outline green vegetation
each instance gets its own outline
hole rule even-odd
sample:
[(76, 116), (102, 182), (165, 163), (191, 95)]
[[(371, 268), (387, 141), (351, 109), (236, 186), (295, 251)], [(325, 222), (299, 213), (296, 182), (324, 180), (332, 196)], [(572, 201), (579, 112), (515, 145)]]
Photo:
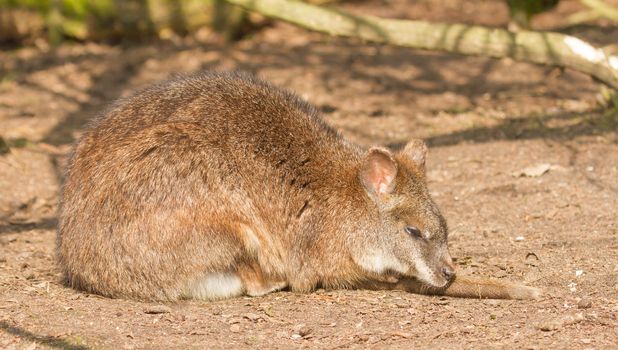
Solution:
[[(65, 40), (93, 41), (135, 41), (156, 38), (168, 38), (174, 35), (184, 36), (193, 32), (202, 27), (207, 26), (220, 33), (228, 40), (239, 39), (250, 25), (248, 13), (226, 0), (0, 0), (0, 43), (29, 43), (38, 38), (46, 37), (50, 44), (56, 45)], [(540, 13), (553, 10), (560, 0), (503, 0), (511, 16), (510, 30), (529, 29), (532, 17)], [(602, 17), (613, 19), (618, 18), (618, 9), (606, 4), (603, 0), (579, 0), (589, 9), (575, 14), (573, 20), (579, 22)], [(311, 4), (328, 6), (344, 0), (300, 0)]]
[(185, 35), (211, 22), (213, 0), (41, 0), (0, 0), (0, 40), (6, 42), (18, 42), (46, 35), (51, 44), (57, 44), (66, 39), (79, 40), (109, 40), (113, 41), (130, 40), (141, 40), (155, 37), (166, 37), (172, 34)]
[(530, 22), (532, 17), (537, 14), (550, 10), (559, 4), (559, 0), (507, 0), (512, 21), (518, 29), (530, 29)]

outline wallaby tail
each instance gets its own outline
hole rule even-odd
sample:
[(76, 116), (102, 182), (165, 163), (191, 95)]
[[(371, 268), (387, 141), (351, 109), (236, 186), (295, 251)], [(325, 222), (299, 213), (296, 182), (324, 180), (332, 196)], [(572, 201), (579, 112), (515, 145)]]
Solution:
[(540, 289), (513, 283), (487, 279), (474, 278), (463, 276), (456, 276), (452, 283), (445, 289), (438, 290), (430, 288), (422, 292), (424, 294), (441, 295), (466, 298), (495, 299), (538, 299), (542, 294)]
[(380, 290), (388, 289), (393, 290), (402, 290), (413, 293), (429, 295), (440, 295), (464, 298), (495, 299), (538, 299), (542, 294), (540, 289), (513, 283), (483, 278), (474, 278), (463, 276), (456, 276), (454, 280), (445, 288), (437, 288), (431, 287), (415, 279), (401, 279), (395, 283), (391, 283), (374, 281), (363, 285), (362, 287), (371, 289)]

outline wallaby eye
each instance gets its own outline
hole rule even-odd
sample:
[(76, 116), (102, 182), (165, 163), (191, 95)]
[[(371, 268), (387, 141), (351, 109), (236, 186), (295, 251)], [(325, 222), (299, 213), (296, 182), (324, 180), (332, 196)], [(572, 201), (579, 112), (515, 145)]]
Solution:
[(405, 228), (405, 232), (409, 235), (415, 238), (423, 238), (422, 234), (420, 229), (414, 226), (406, 226)]

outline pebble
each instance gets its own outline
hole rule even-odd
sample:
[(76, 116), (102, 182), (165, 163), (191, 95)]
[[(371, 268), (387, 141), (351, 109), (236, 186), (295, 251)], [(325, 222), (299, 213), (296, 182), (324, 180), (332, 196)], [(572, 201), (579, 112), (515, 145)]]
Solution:
[(305, 325), (303, 324), (299, 324), (294, 327), (294, 335), (298, 335), (301, 337), (306, 337), (311, 334), (313, 330)]
[(588, 299), (581, 299), (577, 304), (578, 309), (587, 309), (592, 307), (592, 301)]
[(155, 305), (149, 307), (144, 310), (144, 313), (149, 314), (158, 314), (169, 313), (172, 311), (171, 308), (165, 305)]
[(503, 278), (507, 276), (508, 276), (508, 274), (507, 272), (503, 270), (499, 270), (493, 274), (493, 277), (498, 278)]
[(545, 320), (541, 322), (537, 325), (537, 328), (542, 331), (552, 331), (559, 330), (566, 326), (574, 324), (581, 322), (584, 318), (583, 314), (579, 313), (574, 315), (566, 315), (562, 317), (558, 318), (551, 319)]
[(263, 317), (257, 314), (251, 313), (246, 313), (243, 317), (249, 320), (254, 322), (258, 322), (259, 320), (263, 320)]

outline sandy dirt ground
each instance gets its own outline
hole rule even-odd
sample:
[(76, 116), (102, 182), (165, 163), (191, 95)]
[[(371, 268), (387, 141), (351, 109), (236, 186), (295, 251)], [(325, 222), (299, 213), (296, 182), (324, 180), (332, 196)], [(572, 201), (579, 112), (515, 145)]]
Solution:
[[(282, 348), (377, 348), (388, 349), (439, 348), (618, 349), (618, 115), (598, 106), (599, 84), (577, 72), (515, 62), (417, 51), (327, 37), (282, 24), (272, 24), (237, 43), (227, 46), (205, 31), (194, 38), (130, 47), (95, 44), (67, 44), (54, 51), (42, 47), (0, 51), (0, 135), (12, 144), (11, 152), (0, 156), (0, 349)], [(321, 290), (304, 296), (285, 291), (258, 298), (243, 298), (214, 302), (187, 301), (156, 308), (158, 304), (109, 299), (63, 287), (54, 257), (57, 200), (66, 156), (85, 123), (110, 101), (173, 74), (204, 69), (244, 69), (296, 92), (320, 108), (326, 120), (350, 139), (365, 146), (379, 144), (397, 148), (410, 138), (421, 137), (429, 143), (428, 175), (430, 189), (450, 224), (450, 248), (461, 275), (479, 275), (516, 281), (544, 289), (544, 297), (537, 301), (481, 300), (434, 297), (395, 292)], [(402, 18), (419, 18), (503, 26), (507, 23), (506, 7), (497, 1), (416, 1), (371, 1), (345, 5), (353, 11)], [(565, 27), (564, 18), (578, 9), (574, 1), (564, 1), (559, 8), (536, 19), (536, 27), (572, 33), (599, 45), (609, 45), (618, 38), (618, 29), (609, 25)]]

